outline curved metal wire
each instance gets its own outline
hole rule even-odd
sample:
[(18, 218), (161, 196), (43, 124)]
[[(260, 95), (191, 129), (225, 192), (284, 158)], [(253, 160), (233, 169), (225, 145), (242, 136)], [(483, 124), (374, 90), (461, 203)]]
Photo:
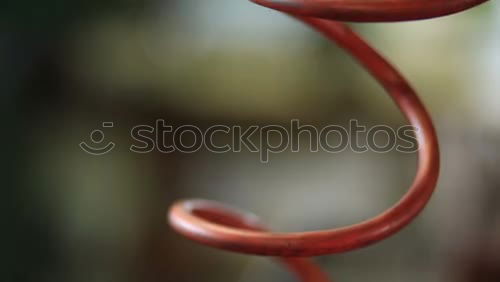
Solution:
[(317, 282), (330, 281), (325, 273), (320, 270), (310, 259), (296, 257), (307, 257), (345, 252), (373, 244), (388, 237), (397, 232), (413, 220), (427, 204), (435, 188), (439, 172), (439, 153), (437, 137), (430, 117), (414, 90), (398, 71), (376, 51), (345, 24), (336, 21), (369, 22), (388, 22), (431, 18), (456, 13), (478, 5), (488, 0), (251, 0), (258, 4), (287, 13), (308, 24), (349, 53), (382, 85), (409, 122), (418, 129), (416, 136), (419, 146), (417, 172), (411, 187), (398, 203), (381, 214), (369, 220), (346, 227), (326, 230), (292, 233), (284, 233), (268, 232), (255, 216), (214, 202), (203, 200), (186, 200), (175, 203), (169, 211), (168, 219), (174, 229), (188, 238), (203, 244), (226, 250), (251, 254), (280, 257), (282, 262), (304, 282)]

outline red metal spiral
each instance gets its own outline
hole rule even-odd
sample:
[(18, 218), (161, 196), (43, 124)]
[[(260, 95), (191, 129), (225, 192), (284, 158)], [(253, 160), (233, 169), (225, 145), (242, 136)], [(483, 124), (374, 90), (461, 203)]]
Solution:
[(171, 226), (178, 232), (191, 239), (203, 244), (222, 249), (236, 252), (277, 257), (303, 281), (312, 282), (330, 281), (324, 273), (307, 257), (345, 252), (369, 245), (384, 239), (399, 231), (414, 219), (426, 205), (433, 193), (439, 175), (439, 153), (437, 137), (430, 117), (414, 90), (396, 69), (345, 24), (337, 21), (364, 22), (387, 22), (424, 19), (452, 14), (471, 8), (489, 0), (251, 0), (256, 3), (291, 15), (311, 26), (352, 55), (383, 86), (410, 123), (418, 129), (416, 135), (419, 144), (418, 167), (414, 181), (410, 188), (400, 201), (383, 213), (367, 221), (341, 228), (327, 230), (291, 233), (268, 232), (255, 216), (214, 202), (203, 200), (186, 200), (177, 202), (171, 207), (168, 217)]

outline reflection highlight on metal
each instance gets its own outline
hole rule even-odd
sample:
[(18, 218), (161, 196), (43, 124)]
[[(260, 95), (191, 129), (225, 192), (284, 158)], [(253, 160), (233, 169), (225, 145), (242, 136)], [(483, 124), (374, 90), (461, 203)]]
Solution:
[(338, 21), (359, 22), (389, 22), (424, 19), (443, 16), (463, 11), (483, 3), (488, 0), (277, 0), (252, 0), (257, 4), (286, 13), (309, 25), (346, 51), (353, 57), (382, 85), (409, 122), (418, 129), (417, 138), (419, 145), (418, 166), (415, 178), (407, 193), (392, 207), (374, 218), (349, 226), (335, 229), (292, 233), (269, 232), (255, 216), (218, 203), (204, 200), (185, 200), (176, 202), (171, 208), (168, 215), (169, 222), (175, 230), (190, 239), (206, 245), (235, 252), (276, 257), (303, 281), (310, 282), (331, 281), (323, 271), (317, 266), (308, 257), (346, 252), (376, 243), (394, 234), (411, 222), (427, 204), (435, 188), (439, 172), (439, 153), (437, 137), (430, 117), (414, 90), (398, 71), (375, 50), (345, 24)]

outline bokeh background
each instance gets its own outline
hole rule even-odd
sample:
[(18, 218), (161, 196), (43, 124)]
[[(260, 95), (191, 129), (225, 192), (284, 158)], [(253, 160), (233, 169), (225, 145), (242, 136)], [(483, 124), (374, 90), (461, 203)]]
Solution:
[[(326, 124), (346, 125), (351, 118), (365, 125), (386, 124), (395, 128), (406, 123), (385, 93), (351, 58), (293, 19), (245, 1), (216, 0), (204, 1), (187, 0), (39, 1), (29, 0), (3, 2), (0, 19), (0, 77), (3, 109), (2, 152), (3, 191), (6, 220), (2, 233), (2, 281), (103, 282), (296, 281), (272, 260), (224, 252), (197, 245), (174, 233), (165, 222), (167, 207), (179, 198), (198, 197), (218, 200), (256, 212), (278, 231), (296, 231), (341, 226), (372, 217), (396, 202), (412, 182), (417, 156), (395, 152), (385, 154), (344, 152), (337, 154), (307, 152), (307, 143), (300, 153), (285, 152), (272, 155), (269, 164), (260, 163), (258, 154), (250, 152), (215, 154), (203, 150), (194, 154), (130, 153), (130, 127), (139, 124), (153, 124), (158, 117), (176, 125), (191, 124), (205, 128), (211, 125), (289, 124), (291, 119), (319, 126)], [(357, 24), (353, 25), (402, 70), (419, 92), (435, 119), (442, 149), (442, 172), (435, 196), (423, 214), (411, 226), (382, 243), (355, 252), (318, 258), (318, 262), (338, 281), (461, 281), (465, 282), (500, 281), (500, 11), (498, 1), (492, 2), (465, 13), (427, 21), (391, 24)], [(106, 129), (106, 138), (118, 146), (108, 155), (95, 156), (84, 153), (77, 144), (89, 140), (89, 133), (106, 121), (114, 122), (115, 128)]]

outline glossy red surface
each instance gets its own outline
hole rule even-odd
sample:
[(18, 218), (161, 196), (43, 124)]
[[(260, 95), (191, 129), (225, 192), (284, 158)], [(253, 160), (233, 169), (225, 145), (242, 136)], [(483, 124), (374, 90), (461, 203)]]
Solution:
[(418, 168), (412, 185), (399, 202), (381, 214), (369, 220), (346, 227), (326, 230), (292, 233), (268, 232), (255, 216), (228, 207), (217, 203), (203, 200), (186, 200), (175, 203), (169, 211), (168, 220), (174, 229), (188, 238), (203, 244), (226, 250), (251, 254), (279, 257), (281, 261), (303, 281), (312, 282), (330, 281), (324, 273), (307, 258), (298, 258), (346, 252), (378, 242), (394, 234), (411, 222), (427, 204), (435, 188), (439, 172), (439, 153), (437, 137), (430, 117), (414, 90), (397, 70), (344, 23), (338, 21), (372, 22), (414, 20), (442, 16), (459, 12), (483, 3), (488, 0), (278, 0), (252, 0), (258, 4), (290, 14), (318, 31), (349, 53), (381, 84), (410, 123), (418, 129), (417, 138), (419, 144), (418, 161)]

